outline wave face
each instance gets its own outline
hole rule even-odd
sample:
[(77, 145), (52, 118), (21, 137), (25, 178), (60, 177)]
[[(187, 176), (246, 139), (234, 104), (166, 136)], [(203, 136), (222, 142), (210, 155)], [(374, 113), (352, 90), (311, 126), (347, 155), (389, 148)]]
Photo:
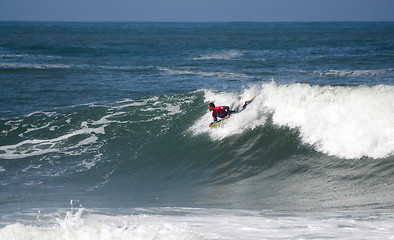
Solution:
[[(99, 196), (105, 203), (130, 207), (141, 204), (150, 206), (156, 203), (175, 206), (181, 202), (191, 206), (242, 206), (246, 208), (287, 208), (312, 208), (343, 207), (357, 199), (360, 206), (371, 204), (384, 207), (390, 204), (391, 198), (386, 184), (393, 177), (394, 133), (392, 120), (394, 116), (394, 88), (390, 86), (380, 86), (368, 87), (312, 86), (305, 84), (286, 84), (267, 83), (246, 89), (241, 94), (200, 90), (188, 94), (166, 95), (135, 100), (129, 99), (105, 105), (97, 104), (81, 105), (45, 112), (37, 112), (10, 120), (1, 120), (2, 145), (0, 151), (3, 187), (13, 192), (16, 183), (20, 191), (35, 190), (28, 198), (39, 198), (41, 192), (48, 188), (70, 188), (76, 191), (61, 193), (48, 193), (47, 197), (56, 202), (73, 195), (72, 199), (88, 199), (91, 205), (97, 204), (92, 196)], [(206, 107), (208, 101), (215, 101), (218, 105), (228, 103), (233, 109), (254, 95), (255, 99), (245, 110), (232, 116), (223, 127), (215, 129), (207, 127), (212, 118)], [(380, 200), (372, 198), (377, 194), (381, 195)], [(3, 196), (2, 202), (7, 202), (9, 197)], [(20, 195), (20, 201), (28, 197)], [(374, 191), (365, 191), (371, 187)], [(305, 193), (311, 198), (305, 199)]]

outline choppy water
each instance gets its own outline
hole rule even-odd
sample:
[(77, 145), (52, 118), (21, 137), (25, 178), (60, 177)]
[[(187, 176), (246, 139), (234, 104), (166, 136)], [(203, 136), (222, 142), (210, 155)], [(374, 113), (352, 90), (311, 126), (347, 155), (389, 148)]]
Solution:
[[(387, 239), (393, 236), (394, 124), (394, 23), (12, 23), (2, 22), (0, 28), (0, 239), (297, 239), (335, 238), (340, 239)], [(212, 129), (207, 126), (213, 120), (207, 109), (208, 101), (235, 108), (255, 94), (255, 100), (242, 113), (233, 116), (222, 128)]]

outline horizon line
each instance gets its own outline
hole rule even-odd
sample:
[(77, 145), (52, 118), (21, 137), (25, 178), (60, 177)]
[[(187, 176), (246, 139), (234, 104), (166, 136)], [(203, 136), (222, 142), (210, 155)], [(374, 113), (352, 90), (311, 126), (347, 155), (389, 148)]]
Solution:
[(243, 21), (157, 21), (135, 20), (127, 20), (123, 21), (117, 20), (0, 20), (1, 23), (8, 22), (17, 22), (21, 23), (25, 22), (46, 23), (379, 23), (377, 22), (384, 23), (393, 23), (394, 20), (313, 20), (281, 21), (251, 21), (247, 20)]

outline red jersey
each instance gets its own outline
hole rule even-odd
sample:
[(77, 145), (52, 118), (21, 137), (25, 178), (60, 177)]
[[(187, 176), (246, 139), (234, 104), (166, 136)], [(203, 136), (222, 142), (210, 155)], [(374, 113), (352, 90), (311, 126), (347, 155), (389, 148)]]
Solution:
[(212, 118), (213, 116), (214, 121), (217, 121), (217, 117), (222, 118), (224, 118), (227, 114), (226, 110), (230, 109), (226, 106), (218, 106), (213, 109)]

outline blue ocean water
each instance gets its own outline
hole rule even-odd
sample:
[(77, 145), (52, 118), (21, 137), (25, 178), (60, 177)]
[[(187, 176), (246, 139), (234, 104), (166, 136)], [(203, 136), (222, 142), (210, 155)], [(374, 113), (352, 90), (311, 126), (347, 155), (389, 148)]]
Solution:
[[(388, 239), (393, 236), (394, 200), (394, 23), (387, 22), (287, 23), (78, 23), (0, 22), (0, 239), (323, 239)], [(208, 101), (236, 108), (253, 96), (257, 97), (243, 112), (232, 116), (225, 126), (214, 129), (208, 127), (212, 119), (207, 107)]]

